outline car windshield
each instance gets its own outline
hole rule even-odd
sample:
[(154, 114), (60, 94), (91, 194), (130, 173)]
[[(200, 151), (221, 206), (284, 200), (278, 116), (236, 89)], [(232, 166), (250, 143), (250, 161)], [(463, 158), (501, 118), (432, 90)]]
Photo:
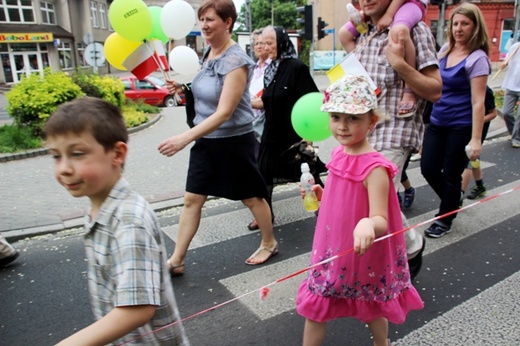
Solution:
[(166, 84), (163, 80), (153, 76), (149, 76), (148, 79), (152, 82), (160, 87), (166, 86), (164, 85)]

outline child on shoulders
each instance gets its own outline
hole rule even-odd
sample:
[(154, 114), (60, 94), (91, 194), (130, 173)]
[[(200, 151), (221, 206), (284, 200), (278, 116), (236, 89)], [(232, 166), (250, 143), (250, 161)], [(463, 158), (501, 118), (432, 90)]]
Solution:
[[(413, 27), (419, 23), (424, 17), (429, 0), (392, 0), (384, 15), (375, 24), (379, 33), (390, 26), (389, 36), (393, 41), (398, 42), (401, 34), (403, 34), (405, 50), (405, 61), (411, 66), (415, 68), (416, 64), (415, 50), (410, 33)], [(412, 117), (416, 111), (417, 98), (411, 89), (405, 85), (401, 101), (399, 104), (399, 112), (397, 117), (402, 118)], [(345, 50), (349, 53), (355, 48), (356, 44), (355, 42), (360, 33), (357, 31), (356, 26), (350, 19), (340, 30), (339, 34), (339, 38)]]

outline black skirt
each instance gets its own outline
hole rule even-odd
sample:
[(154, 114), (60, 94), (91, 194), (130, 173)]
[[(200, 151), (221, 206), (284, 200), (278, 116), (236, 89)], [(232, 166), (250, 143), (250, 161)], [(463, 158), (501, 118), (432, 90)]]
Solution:
[(216, 139), (201, 138), (197, 140), (191, 149), (186, 188), (186, 192), (202, 195), (221, 197), (233, 200), (241, 200), (256, 197), (267, 198), (268, 194), (265, 182), (259, 170), (255, 155), (255, 134), (251, 132), (243, 135)]

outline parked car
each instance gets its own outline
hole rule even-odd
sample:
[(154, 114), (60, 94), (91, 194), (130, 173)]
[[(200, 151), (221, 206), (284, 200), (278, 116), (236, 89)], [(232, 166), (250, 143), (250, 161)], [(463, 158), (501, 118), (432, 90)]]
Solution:
[(158, 106), (172, 107), (185, 104), (185, 98), (183, 93), (173, 96), (175, 95), (170, 94), (164, 81), (154, 76), (149, 76), (141, 80), (140, 80), (133, 76), (121, 77), (121, 79), (125, 87), (125, 94), (126, 98), (134, 100), (141, 99), (147, 104)]

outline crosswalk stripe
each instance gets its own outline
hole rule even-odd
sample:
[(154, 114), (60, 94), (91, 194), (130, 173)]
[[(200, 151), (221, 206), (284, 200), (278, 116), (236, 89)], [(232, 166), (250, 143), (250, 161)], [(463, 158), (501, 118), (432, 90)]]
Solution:
[[(513, 192), (512, 195), (505, 195), (502, 200), (495, 199), (485, 204), (477, 205), (460, 213), (453, 225), (454, 231), (446, 237), (429, 241), (424, 254), (431, 253), (445, 246), (452, 244), (501, 222), (509, 216), (515, 215), (520, 208), (520, 200), (517, 196), (518, 192)], [(220, 280), (221, 284), (225, 286), (233, 295), (238, 296), (260, 288), (277, 280), (283, 275), (289, 274), (308, 266), (310, 253), (310, 252), (267, 266), (261, 267), (233, 276)], [(266, 319), (294, 309), (296, 292), (300, 283), (307, 274), (303, 274), (290, 280), (271, 286), (270, 292), (266, 301), (261, 301), (256, 293), (243, 298), (241, 302), (254, 314), (260, 319)], [(224, 218), (233, 225), (237, 219), (242, 222), (237, 224), (245, 229), (242, 224), (244, 220), (241, 211), (236, 211), (223, 215), (216, 215), (211, 218)], [(280, 202), (284, 204), (290, 211), (302, 210), (301, 202), (297, 196)], [(520, 181), (516, 181), (488, 191), (489, 196), (511, 189), (519, 185)], [(435, 210), (410, 219), (410, 224), (414, 224), (434, 217)], [(222, 240), (228, 239), (231, 233), (238, 237), (235, 229), (229, 234), (223, 235)], [(203, 238), (207, 240), (216, 240), (214, 236)], [(208, 245), (201, 242), (198, 246)], [(217, 220), (210, 224), (219, 224)], [(248, 234), (244, 230), (241, 234)], [(235, 216), (229, 216), (236, 212)]]
[(479, 345), (520, 345), (518, 330), (520, 323), (520, 311), (518, 311), (518, 287), (520, 283), (520, 271), (509, 277), (463, 303), (457, 306), (393, 343), (394, 346), (407, 345), (478, 345), (473, 340), (480, 339)]

